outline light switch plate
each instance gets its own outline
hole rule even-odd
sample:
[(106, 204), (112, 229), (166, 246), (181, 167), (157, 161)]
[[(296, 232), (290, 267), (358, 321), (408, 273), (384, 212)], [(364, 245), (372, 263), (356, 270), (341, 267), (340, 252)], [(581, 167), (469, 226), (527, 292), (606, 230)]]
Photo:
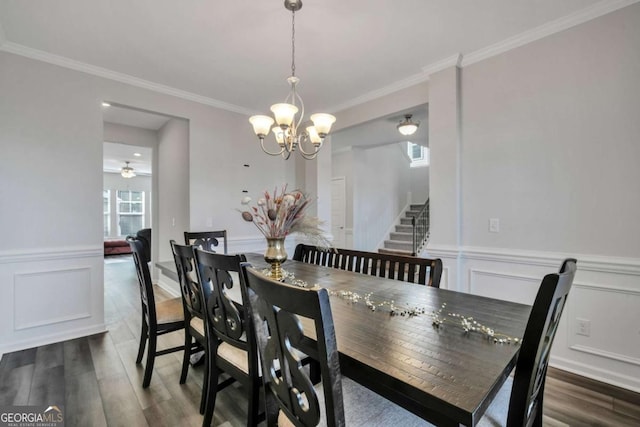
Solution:
[(489, 232), (498, 233), (500, 229), (500, 225), (499, 220), (498, 218), (490, 218), (489, 221)]

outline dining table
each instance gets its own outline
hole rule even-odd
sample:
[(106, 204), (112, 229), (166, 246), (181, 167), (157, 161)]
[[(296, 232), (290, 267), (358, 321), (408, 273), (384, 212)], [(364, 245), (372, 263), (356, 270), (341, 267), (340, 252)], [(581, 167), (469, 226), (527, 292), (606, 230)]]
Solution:
[[(323, 287), (329, 291), (341, 373), (346, 376), (431, 423), (440, 426), (476, 425), (514, 368), (529, 315), (532, 306), (467, 293), (416, 284), (289, 260), (282, 264), (287, 277), (284, 282), (306, 287)], [(266, 269), (268, 265), (261, 254), (246, 253), (247, 260), (258, 270)], [(177, 280), (175, 265), (171, 260), (155, 264), (166, 276)]]

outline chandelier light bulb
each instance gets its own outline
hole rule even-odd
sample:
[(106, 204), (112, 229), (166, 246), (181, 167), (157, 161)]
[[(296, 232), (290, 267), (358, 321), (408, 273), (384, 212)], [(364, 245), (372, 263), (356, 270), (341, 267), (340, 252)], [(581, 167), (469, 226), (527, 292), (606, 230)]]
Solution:
[(263, 138), (268, 134), (270, 129), (274, 122), (273, 118), (263, 115), (255, 115), (251, 117), (250, 116), (249, 120), (253, 127), (255, 133), (258, 137)]
[(320, 137), (323, 138), (329, 133), (332, 125), (337, 119), (332, 115), (324, 113), (317, 113), (310, 116), (310, 118), (314, 124), (315, 129)]
[(286, 103), (279, 103), (271, 106), (271, 110), (275, 117), (275, 122), (282, 128), (287, 128), (291, 126), (298, 111), (298, 108), (294, 105)]

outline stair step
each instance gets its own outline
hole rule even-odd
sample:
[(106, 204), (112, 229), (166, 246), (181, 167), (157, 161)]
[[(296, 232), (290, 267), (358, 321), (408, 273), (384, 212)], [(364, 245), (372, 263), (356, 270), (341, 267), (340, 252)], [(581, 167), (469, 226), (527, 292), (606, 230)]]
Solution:
[(405, 216), (407, 217), (411, 217), (416, 216), (421, 212), (418, 210), (408, 210), (405, 212)]
[(411, 251), (402, 250), (398, 250), (383, 248), (377, 250), (379, 251), (377, 252), (385, 254), (398, 255), (411, 256), (413, 255)]
[(395, 226), (396, 230), (396, 232), (405, 233), (411, 233), (413, 232), (413, 228), (410, 224), (406, 225), (402, 224), (401, 225), (397, 225)]
[(396, 241), (404, 241), (413, 242), (413, 233), (394, 232), (390, 232), (390, 239)]
[(412, 242), (399, 241), (393, 240), (385, 240), (384, 242), (384, 246), (386, 249), (390, 249), (403, 250), (411, 252), (413, 248)]
[(412, 222), (411, 218), (402, 218), (400, 219), (401, 225), (411, 225), (412, 223)]
[(424, 206), (424, 204), (411, 204), (410, 206), (410, 210), (415, 211), (421, 211)]

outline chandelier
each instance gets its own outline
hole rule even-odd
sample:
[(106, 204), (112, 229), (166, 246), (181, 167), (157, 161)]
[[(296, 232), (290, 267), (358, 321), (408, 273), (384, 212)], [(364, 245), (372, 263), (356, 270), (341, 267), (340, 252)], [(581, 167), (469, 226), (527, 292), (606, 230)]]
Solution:
[(408, 136), (414, 134), (419, 126), (420, 122), (415, 122), (411, 121), (412, 115), (410, 114), (405, 115), (405, 119), (400, 122), (397, 126), (398, 131), (404, 136)]
[[(284, 7), (292, 12), (292, 56), (291, 75), (287, 80), (291, 90), (283, 102), (272, 105), (270, 109), (276, 119), (265, 115), (255, 115), (249, 118), (255, 133), (259, 139), (263, 152), (274, 156), (281, 155), (285, 159), (289, 159), (290, 155), (297, 149), (304, 158), (308, 160), (315, 158), (320, 150), (325, 138), (336, 119), (333, 115), (322, 113), (311, 114), (310, 118), (313, 124), (301, 130), (301, 126), (304, 116), (304, 105), (301, 97), (297, 92), (296, 87), (300, 80), (295, 74), (295, 12), (302, 8), (302, 0), (285, 0)], [(265, 148), (264, 139), (272, 130), (278, 147), (277, 151), (270, 151)], [(271, 128), (275, 121), (276, 126)], [(297, 120), (295, 116), (300, 113)]]
[(121, 169), (121, 176), (125, 178), (132, 178), (136, 176), (136, 174), (133, 168), (129, 166), (130, 161), (125, 161), (126, 165)]

